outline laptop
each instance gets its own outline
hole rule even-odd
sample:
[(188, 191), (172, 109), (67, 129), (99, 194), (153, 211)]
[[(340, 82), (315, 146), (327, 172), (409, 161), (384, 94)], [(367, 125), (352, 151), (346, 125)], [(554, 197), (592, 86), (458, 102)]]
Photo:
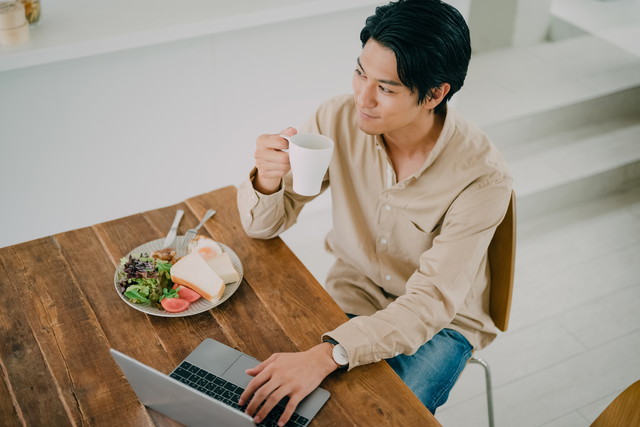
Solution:
[[(110, 349), (110, 353), (122, 371), (141, 402), (145, 405), (187, 426), (203, 426), (207, 425), (237, 427), (252, 427), (256, 425), (237, 403), (240, 396), (252, 378), (244, 371), (257, 365), (259, 361), (239, 351), (212, 339), (206, 339), (194, 350), (168, 375), (162, 373), (114, 349)], [(293, 427), (303, 427), (307, 425), (329, 398), (330, 392), (318, 387), (300, 403), (287, 425)], [(286, 403), (285, 397), (259, 425), (264, 426), (276, 426)]]

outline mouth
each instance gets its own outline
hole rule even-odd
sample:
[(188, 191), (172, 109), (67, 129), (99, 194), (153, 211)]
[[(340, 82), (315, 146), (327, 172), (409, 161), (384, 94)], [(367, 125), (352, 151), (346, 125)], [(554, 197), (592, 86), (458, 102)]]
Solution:
[(375, 119), (378, 118), (378, 117), (368, 114), (361, 110), (358, 110), (359, 116), (364, 119), (369, 120)]

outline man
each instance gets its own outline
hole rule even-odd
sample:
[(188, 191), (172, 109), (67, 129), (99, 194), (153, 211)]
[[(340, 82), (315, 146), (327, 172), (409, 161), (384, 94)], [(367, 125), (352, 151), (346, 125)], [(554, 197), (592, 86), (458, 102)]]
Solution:
[[(463, 86), (471, 53), (468, 29), (461, 15), (452, 7), (437, 0), (402, 0), (379, 8), (367, 21), (361, 33), (362, 49), (353, 77), (353, 95), (335, 97), (321, 106), (304, 130), (330, 136), (335, 142), (334, 154), (321, 189), (331, 188), (333, 227), (326, 240), (326, 247), (337, 258), (327, 277), (326, 288), (351, 319), (322, 337), (323, 342), (304, 352), (275, 354), (248, 373), (254, 377), (241, 398), (240, 405), (249, 403), (246, 410), (258, 423), (285, 395), (290, 398), (280, 421), (284, 425), (299, 402), (337, 368), (351, 369), (385, 359), (432, 413), (445, 402), (452, 387), (474, 349), (482, 348), (494, 339), (497, 332), (488, 312), (490, 279), (486, 251), (498, 224), (502, 221), (510, 198), (512, 181), (503, 158), (485, 135), (446, 105), (451, 96)], [(256, 143), (256, 167), (238, 191), (238, 204), (244, 228), (251, 237), (272, 238), (291, 226), (305, 203), (313, 199), (293, 193), (286, 140), (280, 136), (296, 134), (291, 127), (278, 134), (260, 136)]]

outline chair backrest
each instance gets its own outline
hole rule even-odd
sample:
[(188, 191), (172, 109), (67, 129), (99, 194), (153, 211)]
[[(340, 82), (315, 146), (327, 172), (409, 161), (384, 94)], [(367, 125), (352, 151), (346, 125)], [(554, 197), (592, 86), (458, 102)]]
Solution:
[(506, 331), (508, 327), (513, 290), (515, 263), (516, 237), (516, 203), (515, 194), (512, 190), (511, 199), (507, 211), (503, 220), (498, 226), (490, 243), (488, 251), (489, 263), (491, 276), (490, 295), (490, 314), (496, 326), (502, 331)]
[(623, 427), (636, 426), (640, 425), (640, 380), (634, 383), (626, 389), (611, 403), (608, 406), (598, 417), (590, 427)]

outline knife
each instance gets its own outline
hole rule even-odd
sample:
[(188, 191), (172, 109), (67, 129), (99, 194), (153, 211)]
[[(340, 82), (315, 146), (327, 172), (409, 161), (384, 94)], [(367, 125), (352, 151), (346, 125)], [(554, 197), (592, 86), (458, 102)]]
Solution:
[(171, 246), (174, 242), (176, 238), (177, 234), (177, 229), (184, 212), (182, 209), (178, 209), (175, 217), (169, 232), (165, 239), (163, 244), (163, 248), (167, 248)]

